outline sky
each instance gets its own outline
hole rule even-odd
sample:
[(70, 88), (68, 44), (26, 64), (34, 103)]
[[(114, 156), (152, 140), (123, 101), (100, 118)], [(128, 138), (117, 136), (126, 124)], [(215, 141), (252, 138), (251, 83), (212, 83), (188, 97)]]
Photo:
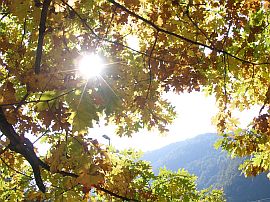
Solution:
[[(144, 130), (132, 135), (132, 138), (126, 137), (121, 138), (115, 135), (113, 126), (105, 126), (101, 124), (101, 126), (90, 130), (90, 136), (96, 139), (103, 144), (108, 145), (109, 141), (101, 136), (105, 135), (109, 137), (111, 145), (118, 149), (133, 148), (144, 151), (144, 152), (160, 148), (169, 144), (172, 143), (188, 139), (204, 133), (216, 133), (216, 129), (211, 120), (218, 111), (215, 102), (214, 96), (210, 96), (206, 97), (202, 92), (182, 93), (180, 96), (171, 92), (164, 95), (164, 97), (170, 101), (172, 105), (176, 107), (177, 117), (172, 124), (168, 127), (169, 131), (166, 136), (158, 134), (158, 131), (151, 132)], [(245, 127), (253, 118), (259, 111), (258, 107), (254, 107), (253, 109), (242, 112), (234, 112), (235, 116), (239, 118), (242, 127)], [(139, 41), (137, 36), (127, 36), (127, 45), (135, 50), (139, 50)], [(83, 65), (84, 74), (92, 74), (91, 68), (89, 68), (89, 62), (86, 62), (86, 65)]]
[[(217, 133), (215, 126), (212, 123), (212, 119), (218, 111), (215, 102), (214, 96), (209, 96), (207, 97), (201, 92), (183, 93), (179, 95), (178, 95), (171, 92), (164, 94), (164, 98), (169, 100), (175, 108), (177, 113), (177, 117), (172, 124), (168, 126), (169, 132), (165, 135), (161, 135), (157, 130), (150, 132), (146, 130), (142, 130), (131, 137), (118, 137), (114, 132), (116, 127), (112, 126), (105, 126), (101, 123), (96, 125), (94, 129), (90, 129), (89, 134), (90, 137), (98, 140), (102, 144), (108, 145), (109, 141), (101, 136), (105, 135), (109, 137), (111, 145), (118, 149), (133, 148), (144, 151), (144, 152), (160, 148), (169, 144), (191, 138), (204, 133)], [(91, 77), (96, 77), (106, 65), (98, 55), (88, 53), (83, 55), (79, 60), (78, 68), (81, 75), (87, 79), (91, 79)], [(259, 109), (255, 107), (249, 111), (239, 112), (234, 112), (234, 115), (240, 119), (241, 127), (245, 127), (252, 120), (255, 115), (258, 115)], [(127, 43), (129, 46), (135, 49), (139, 49), (139, 42), (137, 36), (129, 36)], [(93, 71), (93, 68), (89, 68), (89, 64), (94, 64), (95, 68), (100, 71)]]
[[(172, 143), (188, 139), (204, 133), (216, 133), (216, 129), (214, 125), (212, 125), (212, 117), (218, 112), (215, 102), (215, 98), (212, 96), (205, 97), (204, 93), (196, 92), (191, 93), (184, 93), (180, 95), (172, 93), (168, 93), (163, 96), (166, 98), (176, 107), (177, 117), (174, 121), (168, 128), (171, 131), (165, 136), (160, 135), (158, 131), (150, 132), (143, 130), (138, 133), (134, 134), (132, 138), (124, 137), (121, 138), (115, 135), (114, 134), (114, 127), (98, 127), (91, 131), (90, 132), (93, 137), (97, 139), (100, 143), (104, 144), (108, 144), (108, 140), (104, 139), (101, 135), (107, 135), (110, 139), (111, 144), (118, 149), (126, 149), (131, 147), (145, 152), (157, 149)], [(260, 111), (255, 107), (248, 111), (239, 112), (235, 112), (241, 123), (240, 127), (245, 127), (253, 118)]]

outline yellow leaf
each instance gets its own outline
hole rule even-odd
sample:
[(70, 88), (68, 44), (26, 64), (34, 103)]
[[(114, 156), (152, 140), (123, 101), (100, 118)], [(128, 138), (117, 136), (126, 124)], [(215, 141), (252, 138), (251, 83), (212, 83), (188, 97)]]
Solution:
[(157, 22), (158, 25), (161, 26), (163, 25), (163, 21), (161, 17), (159, 15)]

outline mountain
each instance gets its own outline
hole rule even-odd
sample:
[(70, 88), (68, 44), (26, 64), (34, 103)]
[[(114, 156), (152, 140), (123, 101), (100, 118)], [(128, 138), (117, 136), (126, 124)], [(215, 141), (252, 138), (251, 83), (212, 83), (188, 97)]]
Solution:
[(197, 184), (198, 182), (198, 188), (202, 189), (213, 185), (214, 188), (223, 188), (227, 199), (230, 202), (240, 202), (257, 201), (260, 199), (264, 201), (270, 201), (270, 182), (264, 173), (256, 177), (249, 178), (245, 178), (238, 169), (239, 164), (243, 163), (243, 159), (231, 159), (226, 152), (220, 150), (216, 150), (213, 145), (219, 137), (214, 134), (203, 134), (191, 139), (171, 144), (160, 149), (144, 153), (143, 159), (151, 162), (155, 173), (157, 173), (159, 168), (164, 166), (168, 169), (175, 171), (180, 168), (184, 168), (198, 177)]

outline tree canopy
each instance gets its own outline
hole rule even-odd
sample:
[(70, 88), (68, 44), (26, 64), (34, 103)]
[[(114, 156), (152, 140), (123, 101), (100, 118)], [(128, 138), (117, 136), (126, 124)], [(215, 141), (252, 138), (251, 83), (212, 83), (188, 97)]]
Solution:
[[(92, 187), (113, 197), (128, 200), (132, 199), (141, 200), (144, 195), (147, 201), (156, 196), (147, 190), (139, 196), (127, 192), (115, 191), (125, 181), (114, 169), (117, 167), (110, 155), (120, 158), (117, 153), (109, 152), (92, 139), (88, 129), (101, 120), (117, 126), (116, 133), (121, 136), (125, 135), (129, 136), (143, 128), (151, 129), (156, 128), (161, 132), (165, 132), (175, 116), (175, 111), (168, 101), (162, 98), (162, 94), (169, 91), (182, 92), (202, 91), (215, 95), (220, 110), (216, 117), (216, 124), (219, 131), (224, 137), (220, 145), (235, 155), (253, 157), (242, 166), (246, 175), (253, 175), (269, 170), (269, 105), (270, 101), (269, 68), (269, 1), (249, 0), (226, 1), (206, 0), (174, 0), (170, 1), (158, 0), (43, 0), (3, 0), (0, 4), (0, 119), (1, 141), (1, 197), (24, 197), (27, 192), (31, 197), (42, 197), (41, 192), (48, 194), (57, 193), (62, 197), (70, 192), (69, 197), (85, 197)], [(95, 54), (101, 57), (106, 67), (98, 76), (89, 78), (79, 73), (79, 60), (85, 54)], [(247, 109), (254, 105), (262, 106), (260, 112), (247, 129), (239, 129), (233, 114), (234, 109)], [(128, 173), (123, 176), (133, 180), (138, 190), (144, 191), (145, 181), (142, 173), (135, 171), (130, 177)], [(151, 186), (161, 187), (157, 195), (161, 197), (169, 194), (165, 191), (175, 184), (163, 186), (154, 182)], [(48, 143), (49, 147), (46, 155), (42, 155), (38, 142)], [(187, 180), (190, 191), (194, 188), (192, 176), (187, 175)], [(134, 161), (136, 169), (146, 169), (145, 164), (141, 165)], [(130, 44), (129, 38), (139, 42), (135, 47)], [(120, 170), (126, 165), (121, 161), (118, 165)], [(176, 189), (174, 198), (181, 198)], [(161, 175), (168, 177), (172, 174), (165, 172)], [(37, 193), (36, 184), (41, 191)], [(98, 67), (90, 66), (93, 70)]]

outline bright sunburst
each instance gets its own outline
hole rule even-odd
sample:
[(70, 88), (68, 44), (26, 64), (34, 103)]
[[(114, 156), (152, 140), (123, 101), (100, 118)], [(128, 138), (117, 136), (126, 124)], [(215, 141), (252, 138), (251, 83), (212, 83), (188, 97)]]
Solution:
[(99, 76), (102, 71), (104, 67), (104, 64), (101, 57), (99, 55), (92, 53), (87, 53), (89, 54), (85, 54), (80, 58), (79, 62), (78, 67), (80, 73), (84, 78), (89, 79), (89, 78)]

